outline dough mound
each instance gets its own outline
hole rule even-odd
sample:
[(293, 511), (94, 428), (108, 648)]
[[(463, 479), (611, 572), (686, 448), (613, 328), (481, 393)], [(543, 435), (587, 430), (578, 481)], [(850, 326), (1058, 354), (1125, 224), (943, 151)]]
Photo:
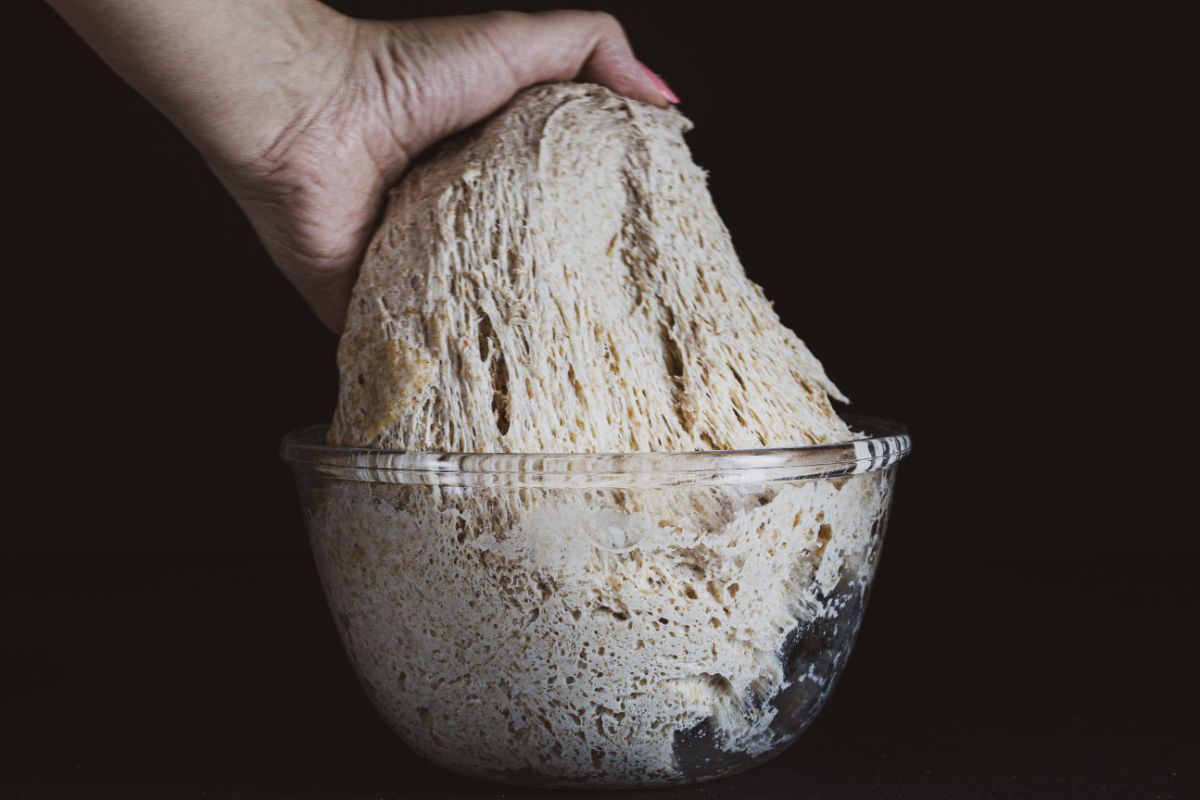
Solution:
[(414, 451), (473, 452), (605, 452), (734, 449), (789, 446), (849, 440), (851, 433), (830, 407), (829, 396), (845, 400), (805, 345), (781, 323), (761, 289), (747, 278), (707, 189), (705, 172), (693, 162), (682, 135), (691, 125), (681, 114), (623, 98), (597, 85), (555, 84), (526, 89), (496, 116), (416, 166), (393, 193), (386, 216), (366, 255), (339, 351), (340, 395), (329, 439), (332, 444)]
[[(604, 785), (672, 783), (730, 773), (787, 745), (822, 706), (853, 639), (874, 566), (891, 487), (890, 474), (877, 472), (810, 481), (680, 474), (651, 485), (577, 473), (560, 483), (450, 471), (390, 480), (304, 479), (313, 549), (337, 625), (363, 684), (389, 723), (421, 754), (469, 774), (517, 782)], [(829, 396), (842, 397), (801, 341), (782, 324), (759, 288), (746, 277), (683, 137), (687, 119), (586, 84), (528, 89), (495, 117), (416, 166), (396, 190), (363, 265), (339, 352), (340, 400), (329, 438), (334, 444), (412, 451), (508, 453), (675, 451), (774, 447), (851, 440), (852, 434), (830, 407)]]

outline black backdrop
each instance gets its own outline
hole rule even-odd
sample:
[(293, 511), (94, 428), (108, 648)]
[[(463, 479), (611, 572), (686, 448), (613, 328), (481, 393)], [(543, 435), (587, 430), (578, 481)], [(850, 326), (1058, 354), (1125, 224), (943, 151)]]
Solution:
[[(624, 22), (641, 57), (673, 83), (696, 127), (688, 138), (749, 272), (863, 412), (904, 421), (915, 434), (916, 454), (902, 471), (890, 549), (910, 552), (1053, 553), (1144, 548), (1197, 552), (1193, 532), (1147, 515), (1186, 495), (1185, 475), (1166, 454), (1181, 429), (1148, 406), (1178, 368), (1172, 289), (1149, 277), (1165, 262), (1147, 253), (1154, 231), (1130, 254), (1116, 246), (1130, 239), (1128, 209), (1150, 200), (1124, 182), (1162, 147), (1162, 135), (1142, 116), (1144, 55), (1029, 40), (966, 48), (820, 48), (800, 17), (781, 4), (738, 4), (736, 11), (680, 13), (675, 3), (607, 4)], [(290, 428), (328, 419), (335, 399), (334, 343), (269, 263), (246, 222), (187, 143), (152, 108), (121, 83), (49, 10), (34, 4), (19, 16), (14, 45), (19, 116), (10, 163), (8, 235), (15, 238), (3, 293), (10, 452), (20, 453), (5, 542), (19, 548), (204, 547), (300, 548), (304, 542), (289, 478), (275, 456), (278, 438)], [(409, 15), (483, 10), (485, 2), (404, 3)], [(395, 3), (344, 2), (339, 7), (365, 16), (395, 14)]]
[[(712, 4), (605, 3), (626, 25), (640, 56), (670, 81), (697, 127), (688, 138), (748, 269), (861, 410), (909, 424), (917, 449), (901, 469), (888, 546), (860, 643), (829, 709), (798, 745), (766, 768), (704, 790), (705, 796), (974, 797), (1184, 797), (1197, 780), (1194, 661), (1187, 652), (1195, 617), (1191, 405), (1195, 189), (1183, 156), (1194, 144), (1178, 125), (1194, 91), (1174, 47), (1158, 42), (1153, 53), (1087, 44), (1087, 35), (964, 46), (817, 47), (826, 35), (784, 4), (740, 2), (714, 12)], [(40, 3), (5, 4), (4, 216), (0, 226), (5, 485), (0, 559), (0, 795), (17, 797), (494, 796), (498, 791), (436, 773), (399, 748), (355, 686), (316, 586), (290, 478), (275, 452), (285, 431), (329, 418), (335, 398), (334, 342), (269, 263), (245, 221), (189, 146)], [(341, 9), (372, 16), (472, 12), (485, 2), (338, 2)]]
[[(747, 268), (861, 411), (908, 423), (917, 447), (900, 472), (889, 542), (856, 652), (828, 709), (795, 748), (760, 770), (702, 789), (703, 796), (895, 796), (899, 798), (1181, 798), (1196, 795), (1196, 691), (1189, 631), (1195, 626), (1192, 422), (1194, 179), (1183, 170), (1195, 140), (1179, 126), (1193, 97), (1181, 51), (1163, 42), (1136, 53), (1073, 36), (964, 46), (816, 47), (821, 31), (785, 4), (581, 4), (617, 12), (641, 57), (673, 84), (696, 127), (688, 137)], [(5, 4), (4, 214), (0, 227), (5, 484), (0, 566), (0, 795), (85, 798), (517, 796), (434, 771), (398, 746), (355, 685), (317, 587), (290, 478), (275, 453), (284, 432), (329, 418), (335, 398), (335, 343), (269, 263), (243, 217), (184, 140), (41, 4)], [(378, 17), (487, 10), (487, 3), (447, 2), (337, 2), (345, 11)]]

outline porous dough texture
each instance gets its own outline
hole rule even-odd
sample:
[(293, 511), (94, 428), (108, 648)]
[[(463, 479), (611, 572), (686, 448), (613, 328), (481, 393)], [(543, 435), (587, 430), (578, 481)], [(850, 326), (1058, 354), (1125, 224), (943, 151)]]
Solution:
[(874, 571), (892, 485), (890, 471), (858, 474), (839, 479), (744, 485), (551, 489), (456, 487), (335, 482), (324, 486), (309, 521), (316, 562), (343, 641), (365, 688), (386, 720), (411, 747), (439, 764), (483, 778), (557, 785), (655, 785), (722, 776), (790, 744), (822, 707), (851, 648)]
[(623, 98), (597, 86), (557, 83), (527, 90), (476, 133), (458, 139), (410, 172), (394, 191), (386, 215), (365, 257), (339, 350), (340, 400), (329, 434), (330, 443), (391, 449), (455, 452), (609, 452), (735, 449), (815, 444), (850, 439), (849, 431), (830, 406), (828, 395), (845, 400), (808, 349), (780, 320), (760, 288), (746, 276), (707, 189), (705, 172), (693, 162), (682, 135), (691, 125), (681, 114)]
[[(865, 473), (831, 480), (633, 484), (544, 488), (538, 485), (332, 481), (311, 490), (309, 522), (317, 563), (343, 639), (375, 705), (409, 744), (436, 761), (476, 775), (519, 781), (634, 785), (720, 775), (786, 743), (820, 706), (856, 630), (890, 493), (890, 473)], [(840, 396), (818, 363), (745, 274), (684, 141), (685, 118), (588, 85), (562, 84), (527, 89), (497, 116), (414, 168), (396, 190), (363, 266), (339, 353), (342, 391), (329, 442), (360, 447), (439, 452), (588, 453), (738, 449), (846, 441), (853, 437), (827, 398)]]

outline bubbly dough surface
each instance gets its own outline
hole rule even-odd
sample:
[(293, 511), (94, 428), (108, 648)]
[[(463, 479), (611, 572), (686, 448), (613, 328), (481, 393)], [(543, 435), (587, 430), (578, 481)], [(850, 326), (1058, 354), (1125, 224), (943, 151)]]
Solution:
[[(553, 489), (331, 482), (314, 493), (309, 521), (317, 560), (343, 639), (377, 707), (408, 743), (432, 758), (477, 775), (570, 782), (636, 784), (689, 778), (685, 743), (700, 730), (715, 754), (752, 758), (781, 745), (820, 707), (857, 626), (890, 491), (890, 475), (867, 474), (829, 480), (728, 485)], [(340, 399), (328, 440), (337, 444), (411, 451), (510, 453), (678, 451), (778, 447), (850, 440), (852, 434), (831, 408), (829, 396), (841, 397), (817, 361), (746, 276), (682, 137), (690, 124), (678, 113), (629, 101), (597, 86), (562, 84), (530, 88), (491, 120), (414, 168), (397, 189), (365, 260), (339, 352)]]
[(844, 400), (811, 352), (779, 319), (759, 287), (747, 278), (682, 134), (691, 126), (681, 114), (622, 98), (598, 86), (556, 83), (527, 90), (475, 133), (457, 139), (411, 171), (394, 192), (384, 221), (365, 257), (339, 351), (340, 395), (329, 441), (342, 445), (452, 452), (628, 452), (759, 448), (845, 441), (850, 433), (831, 408), (828, 395)]
[[(887, 473), (866, 473), (842, 480), (659, 489), (464, 489), (343, 482), (332, 485), (311, 522), (314, 552), (341, 635), (376, 707), (409, 745), (433, 760), (480, 777), (623, 785), (670, 782), (692, 774), (680, 745), (699, 725), (717, 758), (751, 759), (789, 742), (822, 705), (853, 640), (878, 551), (880, 526), (892, 487)], [(708, 776), (728, 769), (713, 760)]]

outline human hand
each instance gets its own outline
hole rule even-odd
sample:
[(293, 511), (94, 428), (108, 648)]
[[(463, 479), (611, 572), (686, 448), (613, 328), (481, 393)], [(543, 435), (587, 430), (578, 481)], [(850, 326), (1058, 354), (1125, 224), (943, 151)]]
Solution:
[(429, 145), (486, 117), (524, 87), (542, 82), (578, 78), (599, 83), (631, 98), (662, 106), (678, 101), (665, 84), (636, 59), (618, 22), (608, 14), (576, 11), (523, 14), (511, 12), (385, 22), (350, 19), (313, 0), (212, 0), (203, 4), (163, 3), (159, 0), (49, 0), (119, 73), (169, 116), (196, 145), (249, 218), (271, 257), (326, 325), (340, 332), (358, 268), (388, 187), (397, 181), (412, 158)]

